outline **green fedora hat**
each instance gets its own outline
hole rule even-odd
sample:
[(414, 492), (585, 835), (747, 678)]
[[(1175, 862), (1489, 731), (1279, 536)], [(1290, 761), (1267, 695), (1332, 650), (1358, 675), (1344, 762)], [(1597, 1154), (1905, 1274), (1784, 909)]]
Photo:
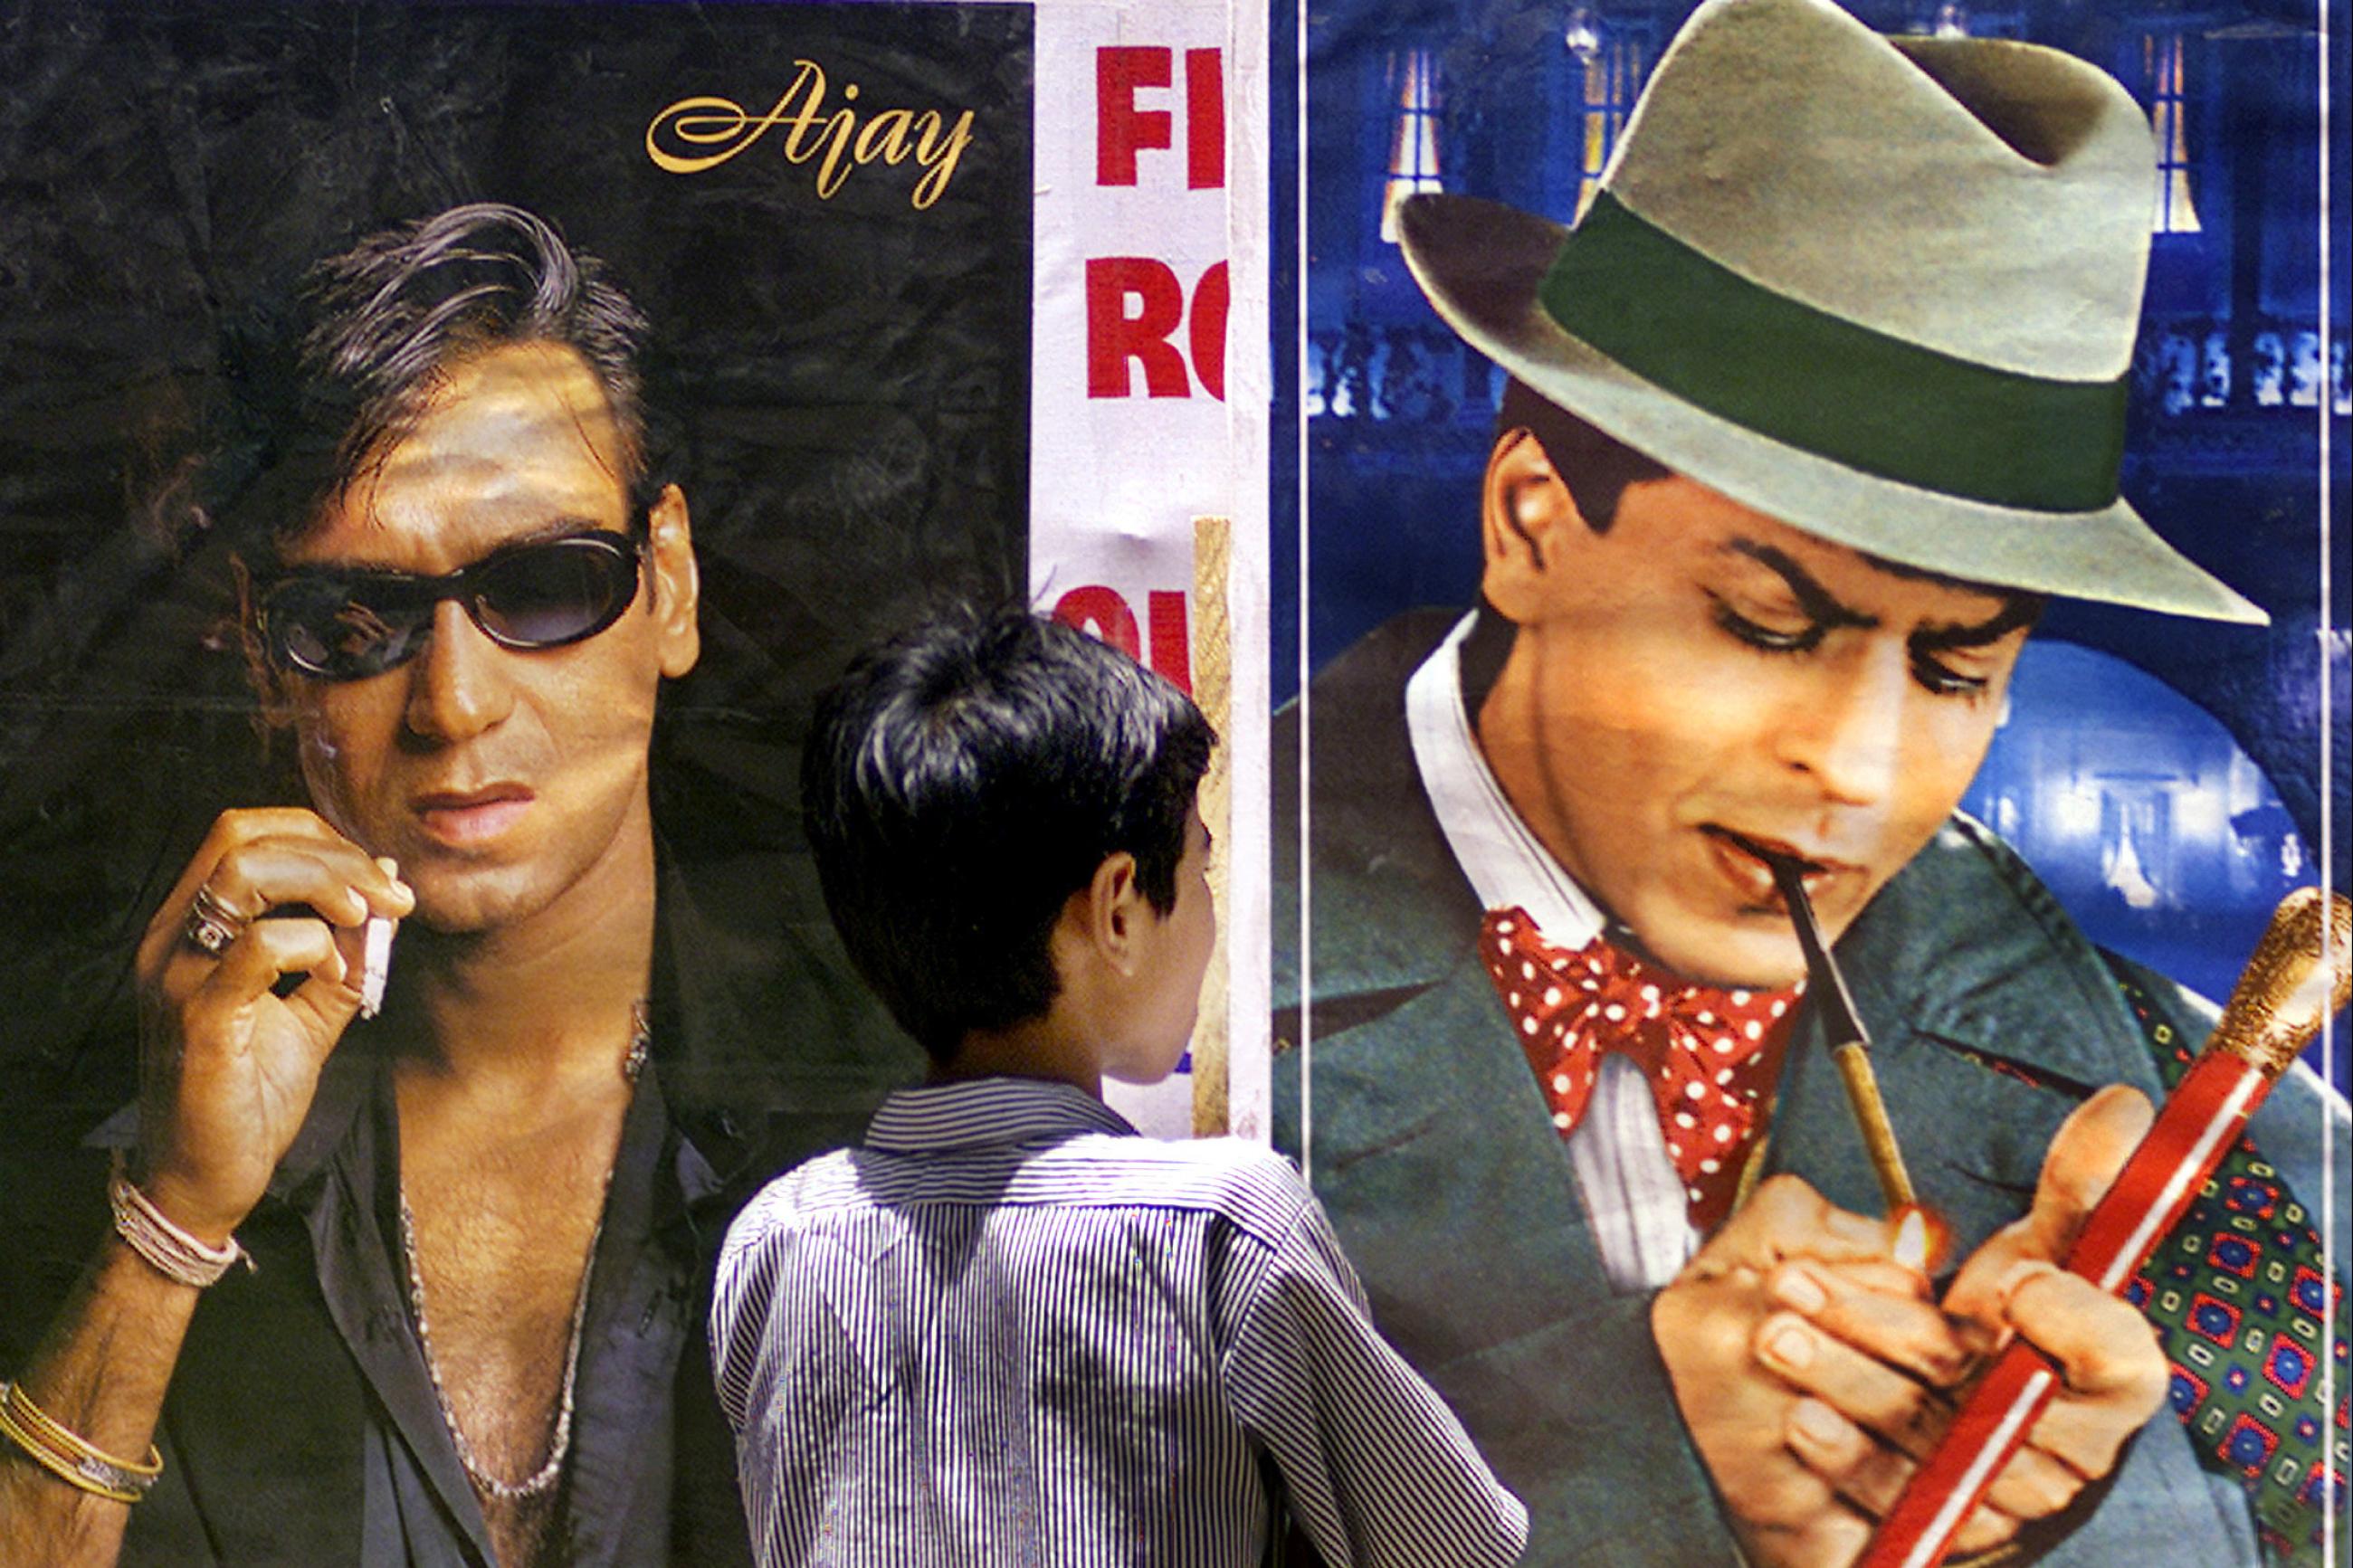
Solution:
[(2149, 122), (2118, 82), (2073, 56), (2008, 40), (1883, 37), (1824, 0), (1711, 0), (1694, 12), (1660, 61), (1593, 195), (1573, 228), (1473, 197), (1418, 195), (1400, 209), (1401, 248), (1434, 308), (1465, 340), (1538, 393), (1675, 470), (1810, 533), (1901, 564), (1980, 583), (2229, 621), (2263, 623), (2264, 613), (2163, 542), (2118, 493), (2126, 389), (2147, 258), (2155, 163)]

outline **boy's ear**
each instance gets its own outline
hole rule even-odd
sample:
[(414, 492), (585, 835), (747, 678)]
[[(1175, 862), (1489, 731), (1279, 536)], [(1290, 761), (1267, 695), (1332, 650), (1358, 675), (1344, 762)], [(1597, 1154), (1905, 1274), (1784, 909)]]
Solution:
[(1086, 889), (1074, 898), (1082, 902), (1085, 938), (1099, 957), (1123, 975), (1134, 973), (1141, 957), (1142, 920), (1150, 908), (1136, 884), (1136, 860), (1132, 853), (1123, 850), (1108, 855), (1099, 866)]

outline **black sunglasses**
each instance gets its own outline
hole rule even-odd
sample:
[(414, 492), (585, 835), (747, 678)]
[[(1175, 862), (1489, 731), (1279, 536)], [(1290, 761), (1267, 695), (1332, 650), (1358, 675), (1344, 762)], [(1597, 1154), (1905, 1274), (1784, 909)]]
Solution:
[(588, 638), (611, 626), (636, 600), (639, 574), (638, 542), (614, 531), (595, 531), (505, 547), (456, 572), (438, 576), (361, 567), (297, 567), (268, 584), (258, 600), (257, 627), (272, 661), (280, 667), (332, 682), (359, 679), (384, 672), (416, 656), (425, 646), (438, 603), (454, 598), (483, 634), (504, 647), (525, 650), (553, 649)]

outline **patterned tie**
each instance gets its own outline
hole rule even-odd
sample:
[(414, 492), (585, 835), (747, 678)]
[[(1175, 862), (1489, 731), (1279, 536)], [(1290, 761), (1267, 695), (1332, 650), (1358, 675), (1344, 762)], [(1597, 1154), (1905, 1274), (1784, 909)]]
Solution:
[(1598, 937), (1579, 950), (1562, 949), (1546, 941), (1524, 909), (1489, 910), (1483, 923), (1481, 953), (1564, 1137), (1577, 1126), (1591, 1093), (1602, 1053), (1623, 1053), (1642, 1068), (1656, 1103), (1668, 1153), (1685, 1186), (1691, 1221), (1704, 1234), (1729, 1212), (1749, 1147), (1760, 1130), (1760, 1101), (1776, 1079), (1802, 985), (1776, 993), (1693, 984)]
[[(2341, 1296), (2311, 1219), (2249, 1139), (2242, 1137), (2125, 1292), (2156, 1325), (2171, 1365), (2171, 1403), (2208, 1467), (2235, 1478), (2254, 1499), (2259, 1533), (2283, 1563), (2323, 1562), (2321, 1514), (2343, 1507), (2343, 1480), (2353, 1448), (2348, 1440), (2348, 1361)], [(2147, 994), (2127, 978), (2123, 992), (2158, 1055), (2168, 1089), (2185, 1075), (2192, 1058), (2186, 1044), (2155, 1016)], [(2321, 1402), (2323, 1360), (2335, 1363), (2337, 1402), (2332, 1414)], [(2333, 1308), (2338, 1331), (2332, 1338), (2323, 1332)]]
[[(2123, 1293), (2151, 1322), (2171, 1366), (2170, 1402), (2204, 1468), (2237, 1480), (2252, 1499), (2266, 1564), (2315, 1568), (2326, 1561), (2322, 1516), (2344, 1510), (2344, 1478), (2353, 1467), (2353, 1436), (2348, 1436), (2348, 1341), (2342, 1330), (2330, 1338), (2324, 1326), (2343, 1298), (2310, 1216), (2248, 1137), (2242, 1136)], [(2115, 975), (2170, 1090), (2186, 1075), (2194, 1057), (2136, 979), (2119, 969)], [(2056, 1093), (2067, 1090), (2016, 1063), (1962, 1052), (1992, 1071)], [(2319, 1367), (2325, 1358), (2337, 1369), (2334, 1411), (2324, 1403)]]

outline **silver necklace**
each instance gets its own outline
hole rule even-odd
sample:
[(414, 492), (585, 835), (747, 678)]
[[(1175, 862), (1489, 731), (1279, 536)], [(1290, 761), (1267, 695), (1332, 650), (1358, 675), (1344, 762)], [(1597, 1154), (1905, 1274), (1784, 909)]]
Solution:
[[(600, 1217), (592, 1233), (570, 1321), (565, 1364), (556, 1416), (544, 1461), (532, 1475), (512, 1483), (491, 1474), (478, 1458), (457, 1416), (448, 1394), (433, 1348), (425, 1303), (425, 1288), (415, 1239), (415, 1221), (403, 1182), (398, 1196), (398, 1223), (411, 1308), (421, 1353), (438, 1405), (461, 1465), (474, 1489), (486, 1496), (511, 1502), (533, 1499), (548, 1491), (561, 1475), (570, 1447), (582, 1335), (596, 1255), (601, 1239), (603, 1202), (600, 1196)], [(646, 1004), (641, 1000), (632, 1005), (633, 1037), (622, 1065), (626, 1079), (634, 1087), (649, 1052), (649, 1026)]]
[(622, 1064), (625, 1079), (632, 1087), (639, 1079), (649, 1055), (651, 1032), (648, 1002), (641, 997), (631, 1005), (632, 1037)]
[(413, 1316), (423, 1359), (440, 1411), (463, 1469), (478, 1492), (507, 1501), (528, 1500), (547, 1491), (558, 1478), (568, 1455), (582, 1330), (596, 1249), (601, 1235), (601, 1219), (593, 1236), (571, 1319), (566, 1358), (557, 1413), (545, 1459), (536, 1471), (520, 1481), (508, 1482), (490, 1473), (478, 1458), (457, 1416), (448, 1395), (434, 1351), (425, 1308), (424, 1286), (414, 1238), (414, 1218), (403, 1187), (399, 1204), (399, 1223)]

